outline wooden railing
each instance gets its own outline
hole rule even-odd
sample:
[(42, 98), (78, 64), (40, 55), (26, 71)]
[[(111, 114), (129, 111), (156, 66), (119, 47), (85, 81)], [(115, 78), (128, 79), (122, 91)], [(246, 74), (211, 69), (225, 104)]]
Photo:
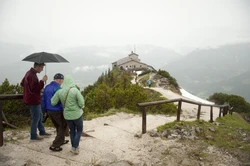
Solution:
[(182, 102), (184, 102), (196, 105), (198, 106), (197, 117), (197, 119), (200, 119), (201, 107), (202, 106), (210, 106), (210, 122), (213, 122), (213, 107), (219, 107), (219, 116), (220, 118), (222, 113), (224, 117), (228, 112), (231, 114), (233, 112), (229, 112), (229, 105), (228, 104), (222, 105), (205, 104), (198, 102), (196, 102), (188, 100), (182, 98), (178, 98), (178, 99), (165, 100), (149, 102), (141, 103), (137, 103), (137, 105), (142, 111), (142, 134), (146, 133), (146, 116), (147, 114), (146, 107), (151, 106), (163, 104), (178, 102), (177, 119), (177, 121), (180, 121), (180, 117), (181, 113)]
[(23, 94), (1, 94), (0, 97), (0, 146), (3, 146), (3, 118), (5, 122), (5, 123), (10, 126), (14, 127), (16, 127), (8, 123), (7, 119), (4, 114), (2, 108), (2, 101), (7, 100), (18, 100), (23, 99)]

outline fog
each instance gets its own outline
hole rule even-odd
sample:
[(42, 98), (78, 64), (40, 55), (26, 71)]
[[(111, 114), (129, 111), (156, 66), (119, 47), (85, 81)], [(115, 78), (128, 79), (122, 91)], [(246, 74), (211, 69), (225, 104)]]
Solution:
[[(157, 69), (166, 64), (174, 61), (194, 50), (200, 48), (216, 47), (220, 45), (244, 42), (250, 42), (250, 1), (244, 0), (189, 0), (187, 1), (179, 0), (78, 0), (0, 0), (0, 55), (3, 60), (0, 61), (0, 82), (7, 78), (13, 83), (19, 83), (24, 74), (32, 65), (32, 63), (26, 62), (22, 62), (22, 59), (32, 53), (41, 51), (59, 53), (71, 63), (67, 64), (49, 64), (46, 66), (50, 82), (56, 72), (60, 72), (73, 75), (76, 80), (82, 87), (92, 83), (104, 72), (111, 66), (111, 63), (121, 58), (125, 57), (132, 51), (137, 53), (142, 62), (152, 65)], [(38, 76), (42, 77), (43, 73)]]
[(0, 0), (0, 42), (27, 44), (33, 46), (35, 51), (39, 51), (43, 50), (55, 52), (61, 49), (85, 45), (103, 46), (126, 45), (131, 45), (131, 50), (135, 45), (146, 44), (152, 44), (181, 51), (185, 48), (215, 46), (223, 44), (245, 41), (249, 41), (250, 37), (250, 2), (246, 0), (190, 0), (186, 1), (180, 0), (93, 0), (27, 0), (23, 1), (19, 0)]

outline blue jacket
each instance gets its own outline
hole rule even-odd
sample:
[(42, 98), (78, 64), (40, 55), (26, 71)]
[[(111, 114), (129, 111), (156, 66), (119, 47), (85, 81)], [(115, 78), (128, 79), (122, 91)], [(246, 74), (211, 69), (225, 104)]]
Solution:
[(54, 111), (56, 112), (63, 111), (63, 106), (60, 101), (54, 106), (51, 105), (51, 99), (55, 93), (56, 91), (60, 89), (60, 84), (54, 81), (53, 81), (48, 85), (46, 86), (43, 93), (42, 102), (42, 110), (46, 112), (49, 110), (50, 111)]

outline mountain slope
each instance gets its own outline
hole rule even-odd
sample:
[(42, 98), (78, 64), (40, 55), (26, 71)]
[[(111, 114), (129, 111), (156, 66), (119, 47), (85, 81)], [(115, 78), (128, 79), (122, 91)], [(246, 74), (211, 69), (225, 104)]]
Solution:
[(184, 58), (180, 60), (170, 64), (163, 67), (166, 70), (177, 79), (178, 83), (185, 89), (200, 97), (206, 98), (207, 97), (215, 92), (220, 92), (240, 95), (250, 102), (250, 97), (246, 94), (250, 94), (250, 89), (245, 87), (249, 86), (249, 78), (250, 47), (250, 43), (246, 43), (244, 44), (240, 44), (228, 45), (222, 46), (218, 48), (198, 49), (194, 51), (189, 54)]

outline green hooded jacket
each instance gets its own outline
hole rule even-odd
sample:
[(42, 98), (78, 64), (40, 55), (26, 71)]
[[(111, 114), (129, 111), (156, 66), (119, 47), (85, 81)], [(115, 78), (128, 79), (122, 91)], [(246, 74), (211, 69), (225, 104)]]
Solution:
[[(62, 86), (62, 88), (57, 91), (51, 99), (51, 102), (52, 106), (56, 105), (59, 101), (60, 100), (64, 107), (64, 111), (63, 112), (64, 114), (64, 118), (67, 120), (75, 120), (82, 116), (83, 112), (82, 108), (84, 108), (84, 99), (82, 95), (79, 90), (78, 90), (72, 77), (68, 75), (66, 76), (65, 77)], [(68, 96), (67, 94), (68, 92)], [(67, 100), (66, 98), (67, 96)], [(66, 103), (65, 101), (66, 99)]]

